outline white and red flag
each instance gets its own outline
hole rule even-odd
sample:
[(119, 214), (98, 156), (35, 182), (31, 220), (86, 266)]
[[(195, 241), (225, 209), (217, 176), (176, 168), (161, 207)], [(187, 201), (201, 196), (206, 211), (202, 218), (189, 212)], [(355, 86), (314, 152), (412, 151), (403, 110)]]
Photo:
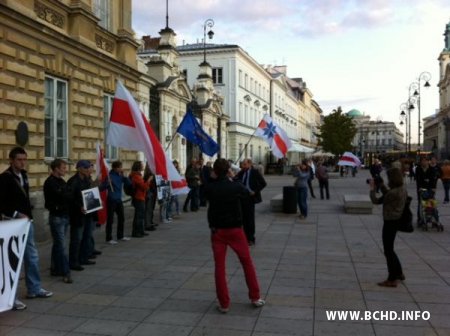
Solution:
[(352, 153), (350, 152), (344, 152), (344, 153), (340, 158), (337, 164), (341, 166), (348, 166), (357, 167), (361, 166), (361, 163), (358, 157)]
[(106, 142), (110, 145), (143, 152), (150, 168), (155, 175), (160, 175), (166, 180), (171, 180), (172, 194), (176, 195), (186, 193), (189, 191), (186, 180), (182, 178), (164, 151), (157, 137), (143, 113), (139, 110), (139, 106), (131, 94), (120, 81), (118, 81), (112, 109)]
[[(98, 179), (101, 183), (105, 183), (106, 180), (109, 179), (109, 167), (104, 157), (103, 151), (100, 146), (100, 142), (97, 142), (96, 149), (97, 149), (96, 166), (96, 170)], [(108, 190), (107, 189), (100, 191), (100, 195), (101, 201), (103, 206), (102, 209), (98, 210), (98, 223), (102, 225), (106, 224), (107, 218), (107, 196)]]
[(288, 150), (292, 145), (290, 140), (288, 136), (284, 130), (267, 114), (265, 114), (263, 118), (260, 122), (256, 130), (255, 134), (260, 137), (264, 138), (269, 145), (271, 149), (274, 156), (278, 158), (283, 158), (286, 154)]

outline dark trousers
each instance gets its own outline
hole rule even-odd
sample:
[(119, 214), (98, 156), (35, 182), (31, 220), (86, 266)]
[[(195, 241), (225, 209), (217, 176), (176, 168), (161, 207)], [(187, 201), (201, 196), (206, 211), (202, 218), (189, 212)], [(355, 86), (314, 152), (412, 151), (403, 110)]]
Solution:
[(189, 186), (190, 190), (186, 198), (183, 208), (184, 211), (186, 211), (190, 201), (190, 210), (193, 211), (197, 211), (199, 208), (199, 188), (198, 186), (196, 187), (190, 187)]
[(145, 203), (145, 207), (144, 214), (145, 212), (144, 219), (144, 227), (145, 229), (149, 229), (154, 226), (153, 219), (155, 203), (155, 198), (153, 194), (154, 193), (149, 192), (146, 199)]
[(95, 227), (94, 221), (91, 216), (83, 216), (83, 223), (84, 221), (82, 236), (80, 244), (79, 259), (81, 264), (87, 263), (89, 259), (93, 254), (95, 248), (95, 244), (93, 236), (93, 231)]
[(320, 195), (321, 199), (324, 199), (324, 194), (323, 192), (325, 188), (326, 198), (329, 199), (329, 183), (328, 179), (319, 179), (318, 182), (319, 180)]
[(385, 220), (382, 231), (382, 237), (384, 252), (386, 258), (388, 271), (388, 280), (393, 281), (397, 280), (403, 273), (401, 264), (394, 250), (394, 243), (397, 231), (397, 225), (396, 221), (389, 221)]
[(80, 245), (82, 237), (83, 230), (83, 226), (82, 225), (80, 226), (73, 223), (71, 223), (70, 228), (70, 232), (69, 255), (69, 261), (70, 267), (73, 267), (80, 266), (80, 261), (79, 257), (80, 253)]
[(117, 224), (117, 239), (119, 240), (124, 237), (124, 209), (122, 201), (116, 201), (108, 200), (107, 207), (107, 212), (106, 235), (106, 241), (112, 240), (112, 227), (114, 220), (114, 214), (117, 214), (118, 223)]
[(311, 197), (315, 198), (314, 191), (312, 185), (312, 179), (308, 179), (308, 186), (311, 196)]
[(49, 217), (49, 221), (51, 233), (53, 239), (53, 243), (51, 257), (51, 270), (52, 274), (57, 275), (62, 275), (66, 276), (70, 273), (69, 264), (68, 258), (65, 252), (65, 239), (69, 225), (69, 220), (68, 216), (61, 216), (50, 214)]
[(255, 204), (252, 199), (250, 199), (242, 202), (243, 225), (243, 228), (248, 242), (255, 242)]
[(145, 201), (137, 200), (133, 200), (133, 205), (135, 209), (135, 210), (132, 229), (132, 236), (136, 236), (143, 235), (144, 233), (145, 210)]

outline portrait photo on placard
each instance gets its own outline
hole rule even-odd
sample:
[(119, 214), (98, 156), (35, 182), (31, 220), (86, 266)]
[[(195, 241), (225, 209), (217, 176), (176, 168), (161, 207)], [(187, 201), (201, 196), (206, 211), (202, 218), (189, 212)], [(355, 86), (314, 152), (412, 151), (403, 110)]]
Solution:
[(98, 187), (97, 187), (89, 189), (83, 190), (82, 191), (82, 196), (84, 208), (86, 211), (86, 213), (89, 213), (102, 209), (102, 205), (101, 201), (100, 194)]

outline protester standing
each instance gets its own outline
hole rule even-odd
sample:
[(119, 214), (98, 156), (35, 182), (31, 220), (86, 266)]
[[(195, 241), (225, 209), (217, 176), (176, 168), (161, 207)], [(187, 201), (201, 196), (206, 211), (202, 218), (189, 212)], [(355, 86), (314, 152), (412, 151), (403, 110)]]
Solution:
[(150, 180), (144, 181), (142, 174), (144, 167), (142, 161), (135, 161), (132, 166), (131, 171), (130, 178), (132, 182), (135, 192), (132, 201), (135, 211), (133, 221), (132, 233), (132, 237), (141, 238), (149, 234), (144, 231), (145, 215), (145, 203), (147, 192), (150, 186)]
[[(32, 207), (29, 195), (29, 186), (27, 173), (25, 169), (27, 161), (27, 152), (21, 147), (15, 147), (9, 153), (9, 168), (4, 171), (0, 176), (0, 213), (11, 218), (28, 218), (30, 221), (30, 225), (24, 255), (25, 275), (27, 291), (27, 298), (46, 298), (51, 297), (53, 293), (42, 288), (39, 267), (39, 257), (34, 238), (34, 228), (32, 212)], [(16, 298), (12, 309), (21, 310), (26, 309), (26, 305)]]
[(218, 310), (223, 313), (229, 312), (230, 300), (226, 277), (226, 265), (225, 265), (227, 249), (229, 245), (237, 255), (243, 268), (247, 286), (249, 291), (249, 298), (254, 307), (262, 307), (266, 302), (260, 298), (260, 291), (255, 269), (253, 263), (249, 250), (246, 237), (242, 228), (243, 224), (242, 217), (242, 201), (249, 197), (249, 190), (241, 184), (234, 182), (227, 176), (230, 171), (230, 164), (224, 159), (217, 159), (214, 163), (213, 168), (216, 179), (206, 186), (205, 191), (205, 196), (209, 203), (208, 212), (208, 220), (211, 233), (211, 241), (215, 264), (215, 275), (216, 293), (219, 303)]
[(68, 257), (65, 251), (65, 242), (69, 225), (69, 204), (70, 196), (66, 181), (63, 178), (67, 172), (67, 163), (61, 159), (55, 159), (50, 163), (51, 173), (44, 183), (43, 189), (44, 191), (45, 207), (49, 212), (49, 223), (51, 234), (53, 239), (53, 243), (51, 255), (51, 276), (62, 276), (65, 283), (73, 283), (71, 276)]
[(424, 189), (434, 194), (436, 189), (437, 180), (438, 178), (436, 174), (436, 170), (430, 167), (429, 159), (426, 157), (421, 157), (420, 165), (417, 166), (415, 173), (416, 178), (417, 198), (418, 202), (417, 211), (417, 215), (419, 226), (421, 225), (421, 205), (420, 198), (421, 189)]
[(70, 204), (69, 208), (70, 224), (69, 264), (71, 270), (82, 271), (84, 268), (80, 265), (94, 265), (95, 261), (90, 260), (94, 253), (94, 247), (92, 243), (92, 234), (94, 227), (94, 212), (87, 213), (83, 203), (82, 195), (82, 191), (88, 189), (92, 188), (92, 184), (91, 177), (93, 164), (87, 160), (79, 160), (76, 165), (77, 171), (67, 182), (70, 192)]
[(246, 187), (251, 196), (243, 201), (243, 213), (244, 229), (247, 239), (249, 245), (255, 245), (255, 204), (261, 203), (262, 201), (261, 191), (265, 188), (267, 184), (264, 178), (257, 169), (253, 168), (251, 159), (244, 159), (242, 163), (242, 168), (236, 176), (235, 179), (241, 182)]
[(192, 159), (190, 165), (186, 168), (185, 176), (188, 186), (190, 190), (187, 196), (183, 207), (183, 211), (185, 212), (189, 211), (187, 209), (190, 201), (190, 210), (194, 212), (198, 211), (199, 207), (199, 196), (200, 176), (199, 163), (197, 159)]
[[(129, 241), (128, 237), (124, 236), (124, 208), (122, 198), (122, 189), (130, 186), (132, 182), (123, 174), (122, 161), (114, 161), (112, 164), (112, 168), (109, 173), (108, 193), (107, 202), (107, 209), (106, 238), (106, 242), (113, 245), (118, 243), (116, 241)], [(112, 236), (112, 227), (114, 220), (114, 214), (117, 214), (117, 240), (114, 240)]]
[(377, 285), (387, 287), (397, 287), (397, 281), (405, 279), (400, 261), (394, 250), (394, 243), (397, 231), (398, 221), (402, 215), (407, 199), (407, 192), (404, 183), (403, 175), (400, 169), (396, 168), (387, 169), (388, 189), (384, 184), (382, 179), (379, 183), (382, 194), (381, 198), (376, 196), (376, 187), (374, 179), (370, 179), (370, 195), (371, 199), (374, 204), (383, 204), (383, 218), (384, 222), (382, 232), (382, 237), (384, 252), (386, 258), (388, 271), (388, 278)]
[(306, 160), (303, 160), (301, 164), (296, 169), (293, 174), (296, 179), (294, 185), (297, 189), (297, 200), (300, 213), (300, 219), (306, 219), (308, 215), (307, 194), (308, 196), (308, 181), (310, 177), (310, 168), (308, 165)]

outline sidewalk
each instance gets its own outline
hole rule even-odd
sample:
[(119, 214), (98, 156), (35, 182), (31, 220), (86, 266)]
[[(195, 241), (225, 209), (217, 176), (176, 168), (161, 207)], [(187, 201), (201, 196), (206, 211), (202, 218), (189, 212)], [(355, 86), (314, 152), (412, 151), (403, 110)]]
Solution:
[[(398, 288), (381, 288), (375, 284), (388, 276), (381, 241), (381, 206), (375, 207), (373, 215), (346, 215), (343, 210), (343, 195), (347, 193), (356, 194), (368, 194), (368, 171), (362, 170), (357, 176), (330, 180), (331, 200), (309, 199), (310, 213), (307, 220), (300, 221), (298, 215), (274, 214), (269, 211), (269, 200), (275, 195), (281, 193), (283, 185), (292, 185), (294, 179), (288, 176), (266, 176), (268, 186), (263, 193), (264, 202), (256, 207), (257, 232), (256, 245), (252, 250), (263, 296), (268, 301), (265, 307), (256, 310), (249, 304), (243, 273), (234, 254), (230, 252), (227, 267), (232, 305), (229, 314), (220, 314), (215, 309), (214, 269), (205, 208), (196, 213), (184, 213), (171, 223), (161, 225), (147, 237), (124, 242), (113, 246), (104, 243), (104, 232), (96, 232), (97, 248), (103, 251), (95, 266), (87, 266), (83, 272), (73, 272), (74, 284), (64, 284), (61, 279), (50, 277), (48, 268), (50, 244), (40, 246), (43, 287), (56, 293), (50, 299), (23, 300), (29, 307), (25, 311), (0, 313), (0, 335), (76, 335), (185, 336), (189, 335), (208, 336), (337, 335), (450, 335), (450, 224), (450, 205), (438, 205), (445, 231), (441, 233), (416, 231), (412, 234), (400, 233), (396, 241), (396, 250), (403, 265), (406, 279)], [(404, 321), (373, 320), (365, 321), (327, 321), (327, 310), (387, 311), (429, 311), (430, 320)], [(415, 183), (408, 185), (410, 195), (415, 199)], [(439, 180), (438, 201), (443, 199), (442, 185)], [(125, 233), (130, 234), (131, 226), (128, 220)], [(25, 295), (22, 280), (20, 295)], [(316, 197), (320, 195), (315, 181)], [(414, 200), (411, 208), (417, 207)]]

